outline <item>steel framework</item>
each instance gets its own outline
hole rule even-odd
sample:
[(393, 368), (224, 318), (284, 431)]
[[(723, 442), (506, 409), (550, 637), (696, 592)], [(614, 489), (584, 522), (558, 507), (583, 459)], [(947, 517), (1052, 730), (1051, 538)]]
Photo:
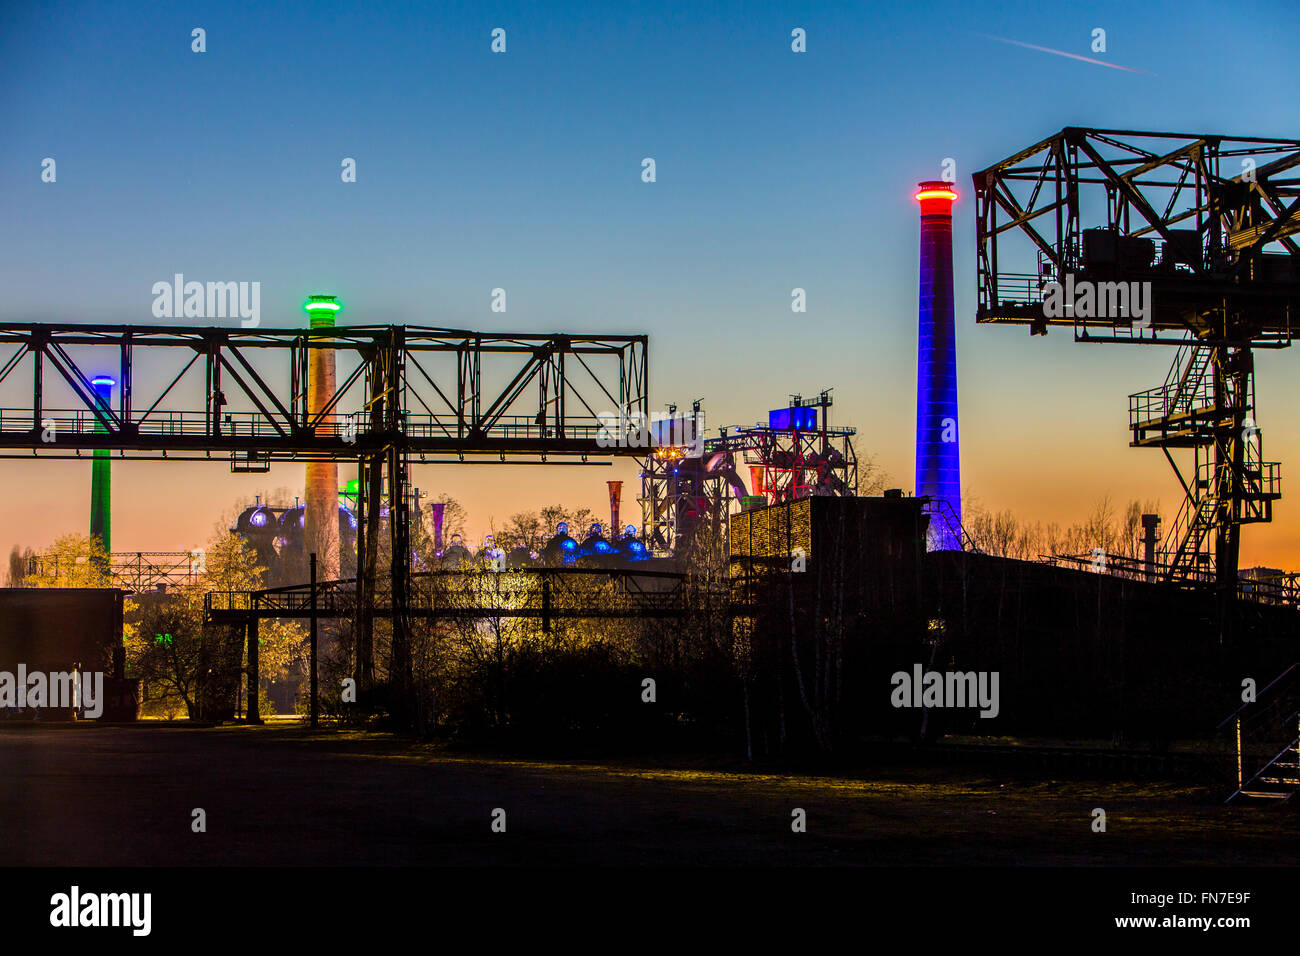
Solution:
[[(1262, 459), (1261, 432), (1254, 419), (1253, 349), (1289, 347), (1300, 294), (1300, 175), (1300, 140), (1068, 128), (974, 175), (978, 245), (978, 323), (1029, 325), (1031, 334), (1046, 334), (1051, 326), (1069, 326), (1077, 341), (1173, 345), (1179, 349), (1163, 386), (1130, 396), (1131, 445), (1161, 448), (1182, 484), (1185, 499), (1161, 546), (1164, 579), (1176, 583), (1214, 583), (1225, 592), (1236, 590), (1241, 525), (1271, 520), (1272, 502), (1280, 496), (1279, 464)], [(1194, 465), (1188, 481), (1170, 454), (1172, 448), (1193, 448)]]
[[(197, 553), (183, 552), (139, 552), (113, 553), (108, 559), (105, 583), (129, 592), (138, 593), (193, 583), (198, 577), (201, 560)], [(26, 566), (26, 574), (51, 578), (57, 580), (63, 576), (77, 573), (78, 568), (62, 568), (58, 555), (34, 554), (29, 557)]]
[[(244, 329), (56, 324), (2, 324), (0, 332), (0, 385), (16, 381), (22, 368), (29, 368), (30, 398), (19, 406), (0, 407), (0, 457), (75, 457), (86, 449), (108, 448), (133, 456), (179, 458), (230, 454), (237, 463), (312, 458), (352, 459), (397, 441), (409, 454), (502, 455), (618, 455), (598, 444), (599, 414), (622, 408), (645, 414), (648, 404), (647, 336), (486, 333), (400, 326), (365, 326), (316, 329)], [(307, 356), (312, 349), (334, 350), (342, 367), (336, 392), (321, 411), (308, 413)], [(116, 401), (110, 408), (97, 398), (89, 380), (107, 369), (117, 373)], [(134, 368), (142, 350), (149, 357), (143, 381)], [(50, 403), (51, 381), (60, 384), (62, 406)]]
[[(32, 386), (21, 406), (0, 407), (0, 457), (77, 458), (94, 449), (113, 449), (126, 459), (205, 460), (228, 455), (233, 471), (262, 471), (274, 460), (346, 459), (358, 463), (358, 577), (355, 602), (358, 685), (369, 688), (373, 678), (372, 632), (378, 581), (379, 500), (408, 501), (410, 459), (433, 453), (507, 460), (507, 455), (606, 457), (636, 454), (632, 449), (603, 446), (601, 415), (621, 409), (644, 415), (648, 410), (647, 336), (496, 333), (404, 326), (257, 329), (22, 323), (0, 325), (0, 387), (13, 394), (24, 369)], [(399, 688), (409, 681), (408, 611), (411, 570), (409, 560), (392, 560), (386, 614), (392, 617), (394, 673)], [(334, 350), (340, 369), (334, 394), (316, 409), (308, 406), (308, 356), (316, 349)], [(392, 555), (411, 555), (408, 508), (393, 507), (388, 521)], [(116, 399), (110, 406), (97, 395), (90, 379), (109, 370), (117, 371)], [(143, 376), (135, 367), (144, 355)]]
[(857, 495), (857, 457), (851, 440), (857, 429), (831, 426), (828, 413), (833, 401), (828, 388), (814, 400), (792, 395), (790, 407), (815, 409), (816, 423), (813, 428), (776, 428), (770, 424), (724, 428), (702, 442), (702, 455), (686, 457), (684, 448), (671, 446), (654, 449), (642, 462), (642, 484), (643, 536), (659, 553), (670, 553), (691, 530), (706, 527), (725, 544), (728, 539), (728, 516), (742, 497), (763, 498), (766, 503), (781, 503), (815, 495)]

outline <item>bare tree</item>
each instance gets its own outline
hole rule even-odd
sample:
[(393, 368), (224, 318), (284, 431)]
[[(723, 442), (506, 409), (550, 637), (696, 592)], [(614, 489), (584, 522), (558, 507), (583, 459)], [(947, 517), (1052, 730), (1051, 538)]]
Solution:
[(17, 545), (14, 545), (9, 556), (9, 563), (7, 584), (12, 588), (21, 587), (26, 572), (27, 564)]
[(857, 458), (858, 496), (879, 496), (890, 486), (893, 480), (889, 473), (883, 470), (879, 464), (875, 455), (859, 452), (855, 438), (850, 436), (847, 440), (850, 448)]
[(535, 511), (518, 512), (510, 518), (506, 524), (503, 533), (506, 540), (502, 542), (498, 542), (500, 546), (507, 548), (513, 547), (517, 541), (523, 541), (529, 548), (539, 548), (544, 532), (544, 524), (541, 516)]

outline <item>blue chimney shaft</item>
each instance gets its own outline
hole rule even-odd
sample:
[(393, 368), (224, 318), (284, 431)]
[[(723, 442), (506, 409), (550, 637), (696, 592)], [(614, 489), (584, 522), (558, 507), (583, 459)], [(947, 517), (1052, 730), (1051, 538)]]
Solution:
[(961, 491), (952, 252), (952, 202), (958, 197), (949, 182), (922, 181), (916, 197), (921, 207), (918, 366), (915, 495), (934, 498), (940, 507), (931, 523), (930, 546), (936, 550), (960, 550)]

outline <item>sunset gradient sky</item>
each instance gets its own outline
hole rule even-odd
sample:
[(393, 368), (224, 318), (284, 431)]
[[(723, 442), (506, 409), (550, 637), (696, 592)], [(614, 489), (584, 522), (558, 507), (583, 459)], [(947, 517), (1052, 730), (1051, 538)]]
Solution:
[[(1292, 48), (1300, 7), (1290, 0), (1058, 3), (1018, 0), (932, 4), (632, 3), (285, 3), (5, 4), (0, 25), (0, 320), (151, 323), (152, 284), (180, 272), (196, 280), (261, 281), (263, 326), (300, 325), (307, 293), (337, 293), (346, 323), (405, 323), (456, 328), (649, 333), (654, 405), (703, 398), (710, 425), (754, 423), (793, 394), (835, 387), (834, 420), (859, 428), (859, 446), (910, 492), (916, 368), (917, 180), (937, 178), (945, 156), (958, 162), (955, 250), (964, 483), (984, 505), (1040, 521), (1079, 521), (1102, 496), (1160, 500), (1170, 518), (1180, 490), (1158, 450), (1127, 447), (1127, 394), (1161, 383), (1173, 351), (1075, 344), (1067, 334), (976, 326), (972, 173), (1068, 125), (1285, 137), (1300, 134)], [(114, 550), (173, 550), (201, 545), (224, 512), (265, 488), (301, 488), (302, 466), (242, 477), (213, 464), (115, 464)], [(417, 467), (415, 484), (462, 499), (476, 527), (558, 500), (606, 511), (605, 480), (625, 478), (625, 514), (637, 488), (632, 464), (606, 468)], [(1292, 350), (1259, 354), (1257, 398), (1267, 457), (1283, 461), (1284, 493), (1272, 524), (1245, 530), (1242, 563), (1300, 568), (1300, 356)], [(46, 546), (57, 534), (87, 529), (90, 463), (1, 461), (0, 546)], [(990, 39), (994, 35), (1147, 71), (1117, 70)], [(22, 405), (27, 381), (0, 387), (0, 406)], [(807, 315), (790, 313), (791, 288), (807, 289)], [(507, 29), (507, 54), (489, 52), (491, 28)], [(508, 290), (508, 314), (490, 312), (492, 288)], [(357, 183), (340, 182), (342, 158), (357, 159)], [(41, 183), (42, 158), (57, 159), (58, 182)], [(792, 28), (807, 30), (807, 53), (790, 52)], [(192, 28), (207, 30), (207, 53), (191, 53)], [(657, 183), (641, 182), (641, 159), (656, 158)], [(1095, 27), (1107, 30), (1107, 53), (1089, 52)]]

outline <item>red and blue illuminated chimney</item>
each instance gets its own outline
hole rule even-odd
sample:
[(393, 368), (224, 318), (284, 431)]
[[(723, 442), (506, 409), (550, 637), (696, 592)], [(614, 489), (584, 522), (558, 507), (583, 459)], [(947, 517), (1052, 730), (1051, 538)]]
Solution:
[(933, 498), (939, 510), (931, 524), (931, 548), (939, 550), (960, 550), (961, 493), (952, 250), (952, 203), (958, 198), (950, 183), (941, 181), (920, 182), (915, 198), (919, 201), (921, 216), (920, 249), (918, 370), (915, 495)]

